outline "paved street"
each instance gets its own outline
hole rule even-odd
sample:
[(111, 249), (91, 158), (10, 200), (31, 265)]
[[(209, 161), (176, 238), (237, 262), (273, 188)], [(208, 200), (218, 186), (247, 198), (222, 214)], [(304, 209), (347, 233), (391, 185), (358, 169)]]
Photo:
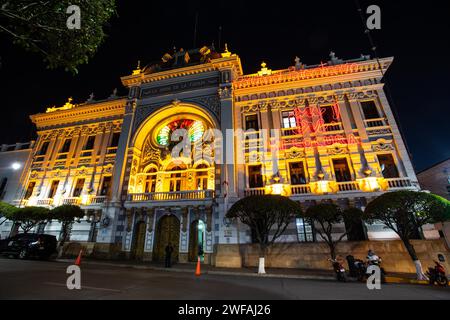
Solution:
[(381, 290), (369, 291), (363, 283), (338, 283), (333, 281), (317, 280), (285, 279), (262, 278), (241, 276), (207, 275), (197, 277), (189, 273), (158, 271), (95, 265), (82, 265), (82, 290), (68, 290), (65, 285), (67, 277), (66, 269), (69, 264), (58, 262), (26, 261), (12, 259), (0, 258), (0, 299), (203, 299), (362, 299), (450, 299), (450, 288), (444, 288), (415, 285), (397, 285), (391, 284), (383, 285)]

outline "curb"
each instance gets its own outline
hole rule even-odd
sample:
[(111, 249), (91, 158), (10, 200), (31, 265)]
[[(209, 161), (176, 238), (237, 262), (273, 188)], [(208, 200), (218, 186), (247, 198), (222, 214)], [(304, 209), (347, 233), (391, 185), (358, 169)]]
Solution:
[[(236, 276), (259, 277), (269, 278), (290, 279), (315, 280), (319, 280), (336, 281), (335, 277), (329, 276), (298, 275), (276, 274), (264, 274), (240, 272), (207, 270), (201, 274)], [(176, 268), (170, 268), (170, 269), (161, 267), (142, 265), (118, 264), (114, 263), (91, 261), (85, 261), (82, 263), (86, 264), (106, 266), (144, 270), (151, 270), (168, 272), (189, 273), (194, 274), (195, 270)], [(385, 276), (386, 283), (395, 284), (406, 284), (429, 285), (428, 281), (424, 280), (420, 280), (397, 277)], [(68, 263), (73, 263), (73, 260), (69, 259), (56, 259), (55, 262)]]
[[(220, 275), (241, 276), (254, 277), (277, 278), (293, 279), (314, 280), (330, 280), (334, 281), (336, 277), (326, 276), (320, 276), (298, 275), (274, 274), (267, 274), (249, 273), (243, 272), (221, 271), (208, 270), (201, 273), (203, 274)], [(195, 270), (175, 268), (166, 268), (150, 266), (140, 265), (119, 264), (103, 262), (85, 261), (82, 263), (87, 264), (105, 266), (119, 267), (124, 268), (130, 268), (144, 270), (152, 270), (170, 272), (186, 273), (190, 273), (194, 274)], [(73, 263), (73, 261), (68, 259), (56, 259), (55, 262), (66, 263)]]

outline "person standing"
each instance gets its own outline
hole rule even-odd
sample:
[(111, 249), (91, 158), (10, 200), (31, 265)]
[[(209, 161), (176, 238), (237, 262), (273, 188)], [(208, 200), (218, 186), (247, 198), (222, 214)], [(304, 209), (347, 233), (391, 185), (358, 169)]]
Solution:
[(168, 243), (168, 244), (165, 249), (165, 266), (166, 268), (170, 268), (171, 266), (171, 256), (174, 249), (173, 248), (171, 244), (172, 243)]

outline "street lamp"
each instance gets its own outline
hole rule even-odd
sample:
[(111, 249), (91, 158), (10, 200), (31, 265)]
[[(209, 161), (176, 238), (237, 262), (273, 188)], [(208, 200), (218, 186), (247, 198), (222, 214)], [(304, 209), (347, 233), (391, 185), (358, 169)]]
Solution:
[(21, 168), (21, 164), (17, 162), (13, 162), (15, 163), (12, 163), (11, 168), (15, 171), (19, 170)]

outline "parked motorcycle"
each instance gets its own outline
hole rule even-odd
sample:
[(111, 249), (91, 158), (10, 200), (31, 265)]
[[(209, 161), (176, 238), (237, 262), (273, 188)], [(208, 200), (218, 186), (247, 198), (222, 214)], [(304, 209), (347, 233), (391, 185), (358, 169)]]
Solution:
[(336, 274), (337, 280), (341, 282), (346, 282), (346, 271), (344, 267), (341, 262), (340, 262), (336, 259), (328, 259), (332, 264), (334, 271)]
[[(372, 256), (368, 256), (367, 264), (366, 269), (370, 266), (377, 266), (380, 270), (381, 279), (381, 283), (385, 283), (385, 270), (381, 267), (382, 259), (374, 254)], [(367, 277), (371, 275), (366, 271), (366, 275)]]
[(447, 278), (445, 269), (439, 262), (435, 261), (435, 266), (433, 267), (429, 267), (427, 272), (426, 273), (427, 277), (428, 275), (430, 285), (434, 285), (436, 283), (440, 286), (444, 286), (444, 287), (448, 285), (448, 278)]

